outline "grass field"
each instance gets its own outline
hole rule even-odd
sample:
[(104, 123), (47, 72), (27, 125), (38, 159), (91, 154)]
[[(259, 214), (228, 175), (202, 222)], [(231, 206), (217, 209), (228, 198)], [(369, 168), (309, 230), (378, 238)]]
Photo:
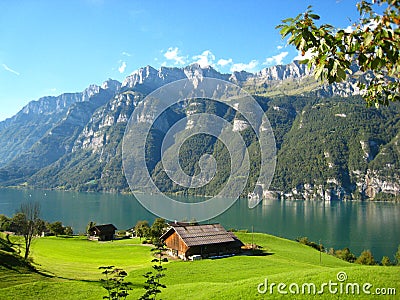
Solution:
[[(223, 259), (186, 262), (176, 260), (166, 263), (167, 270), (163, 282), (168, 286), (161, 294), (161, 299), (293, 299), (348, 299), (400, 299), (400, 267), (364, 266), (348, 263), (325, 254), (320, 255), (318, 251), (295, 242), (264, 234), (254, 234), (254, 242), (263, 247), (267, 255), (263, 256), (237, 256)], [(35, 273), (24, 266), (19, 259), (0, 250), (1, 265), (0, 270), (0, 299), (101, 299), (105, 294), (99, 282), (102, 276), (98, 266), (114, 265), (125, 269), (128, 273), (127, 280), (135, 285), (127, 299), (136, 299), (143, 294), (144, 273), (151, 270), (151, 247), (140, 244), (139, 239), (120, 240), (112, 242), (92, 242), (80, 237), (67, 238), (57, 237), (37, 238), (33, 243), (31, 256), (35, 266), (42, 274)], [(339, 272), (346, 272), (347, 280), (342, 283), (358, 283), (361, 288), (365, 282), (373, 285), (369, 290), (372, 295), (367, 295), (360, 291), (360, 295), (346, 295), (344, 290), (340, 295), (340, 284), (336, 294), (330, 294), (327, 286), (322, 295), (310, 295), (306, 294), (290, 295), (289, 284), (296, 283), (300, 287), (305, 283), (314, 283), (318, 291), (323, 283), (340, 283), (336, 277)], [(266, 294), (260, 294), (256, 287), (267, 279), (269, 284), (285, 282), (287, 295), (279, 294), (276, 285), (271, 295), (269, 289)], [(397, 295), (375, 296), (376, 288), (395, 288)], [(252, 239), (251, 234), (237, 233), (238, 237), (245, 243), (250, 243)]]

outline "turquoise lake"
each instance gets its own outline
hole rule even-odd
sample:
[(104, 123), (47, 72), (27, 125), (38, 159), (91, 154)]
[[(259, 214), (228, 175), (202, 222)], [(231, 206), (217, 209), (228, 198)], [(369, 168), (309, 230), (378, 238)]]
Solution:
[[(400, 204), (389, 202), (333, 202), (311, 201), (288, 201), (270, 200), (264, 201), (254, 208), (250, 210), (247, 205), (247, 199), (239, 199), (225, 212), (208, 222), (220, 222), (225, 228), (246, 229), (251, 231), (253, 226), (255, 232), (263, 232), (290, 239), (306, 236), (309, 240), (322, 243), (327, 249), (331, 247), (338, 249), (349, 247), (352, 252), (358, 255), (365, 249), (370, 249), (376, 260), (380, 260), (383, 255), (389, 256), (392, 261), (400, 241)], [(7, 189), (0, 189), (0, 213), (11, 217), (16, 211), (22, 202), (31, 201), (38, 201), (41, 205), (41, 218), (51, 222), (62, 221), (64, 225), (72, 226), (75, 233), (83, 233), (89, 220), (99, 223), (112, 223), (119, 229), (127, 229), (133, 227), (138, 220), (148, 220), (151, 224), (156, 217), (145, 209), (133, 196), (117, 194), (71, 192), (54, 191)], [(187, 201), (199, 201), (200, 198), (191, 197)]]

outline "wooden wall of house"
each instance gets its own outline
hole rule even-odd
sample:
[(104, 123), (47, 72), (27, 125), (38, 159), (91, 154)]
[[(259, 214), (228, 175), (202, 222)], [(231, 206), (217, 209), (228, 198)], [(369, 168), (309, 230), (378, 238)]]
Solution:
[(176, 232), (175, 232), (169, 236), (165, 241), (165, 243), (168, 249), (169, 248), (174, 250), (178, 250), (180, 253), (184, 253), (186, 252), (188, 248)]
[(233, 247), (232, 243), (219, 243), (221, 244), (216, 244), (204, 245), (194, 246), (190, 247), (186, 253), (186, 257), (193, 255), (201, 255), (205, 257), (218, 255), (240, 253), (240, 247)]

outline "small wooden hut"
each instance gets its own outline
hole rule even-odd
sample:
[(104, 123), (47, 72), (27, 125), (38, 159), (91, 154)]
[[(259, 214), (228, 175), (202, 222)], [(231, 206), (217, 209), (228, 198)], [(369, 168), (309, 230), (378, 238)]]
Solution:
[(106, 241), (113, 240), (115, 237), (115, 231), (118, 229), (112, 224), (106, 224), (102, 225), (96, 225), (90, 228), (89, 231), (89, 238), (92, 240)]
[(204, 258), (235, 254), (240, 252), (243, 245), (243, 243), (231, 232), (226, 231), (220, 224), (209, 224), (205, 225), (178, 223), (170, 223), (170, 228), (161, 236), (161, 240), (166, 244), (169, 254), (180, 258), (186, 260), (191, 256), (200, 255)]

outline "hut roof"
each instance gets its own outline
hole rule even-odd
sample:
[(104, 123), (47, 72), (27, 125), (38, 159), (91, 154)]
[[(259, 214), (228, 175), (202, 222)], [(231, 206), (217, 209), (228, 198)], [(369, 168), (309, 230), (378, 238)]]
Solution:
[(194, 225), (171, 224), (171, 228), (160, 238), (164, 240), (174, 232), (176, 232), (188, 247), (201, 245), (205, 245), (223, 243), (237, 242), (238, 240), (234, 234), (225, 230), (220, 224)]
[(100, 232), (112, 232), (118, 229), (112, 224), (105, 224), (103, 225), (96, 225), (90, 228), (89, 230), (91, 231), (96, 230)]

